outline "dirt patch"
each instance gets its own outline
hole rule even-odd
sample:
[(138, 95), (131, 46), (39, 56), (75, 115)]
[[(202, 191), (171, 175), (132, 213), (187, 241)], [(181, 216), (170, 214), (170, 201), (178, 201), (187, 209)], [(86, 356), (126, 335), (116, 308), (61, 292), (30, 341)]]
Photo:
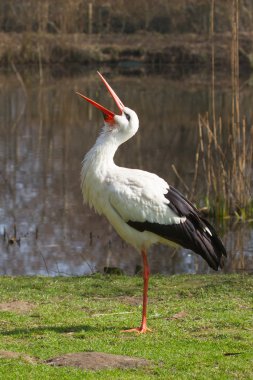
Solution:
[(188, 313), (185, 311), (181, 311), (175, 314), (170, 318), (167, 319), (170, 319), (174, 320), (179, 319), (183, 319), (188, 316)]
[(34, 308), (35, 305), (26, 301), (12, 301), (8, 302), (0, 303), (0, 311), (9, 311), (17, 313), (26, 313), (30, 311)]
[(122, 301), (120, 302), (128, 304), (132, 306), (137, 306), (142, 305), (142, 297), (128, 296), (120, 296), (119, 298), (118, 296), (118, 301)]
[(133, 357), (96, 352), (81, 352), (77, 353), (70, 353), (65, 355), (50, 359), (48, 359), (45, 363), (50, 365), (59, 366), (68, 366), (80, 368), (88, 370), (98, 370), (112, 368), (118, 368), (125, 369), (141, 367), (147, 366), (151, 364), (151, 362), (147, 360)]
[(9, 351), (5, 351), (1, 350), (0, 353), (0, 359), (21, 359), (26, 362), (32, 364), (37, 363), (37, 359), (30, 356), (26, 354), (22, 353)]

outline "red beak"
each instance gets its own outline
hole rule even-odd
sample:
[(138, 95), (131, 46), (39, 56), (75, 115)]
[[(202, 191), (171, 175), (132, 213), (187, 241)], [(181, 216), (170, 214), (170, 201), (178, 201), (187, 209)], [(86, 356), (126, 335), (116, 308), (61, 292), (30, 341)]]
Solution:
[[(78, 92), (76, 92), (77, 94), (87, 101), (100, 110), (101, 110), (104, 116), (105, 121), (108, 122), (113, 121), (115, 114), (115, 113), (109, 110), (95, 101)], [(98, 74), (105, 85), (110, 94), (114, 100), (120, 111), (120, 114), (122, 114), (124, 106), (122, 102), (114, 91), (102, 75), (98, 71)]]

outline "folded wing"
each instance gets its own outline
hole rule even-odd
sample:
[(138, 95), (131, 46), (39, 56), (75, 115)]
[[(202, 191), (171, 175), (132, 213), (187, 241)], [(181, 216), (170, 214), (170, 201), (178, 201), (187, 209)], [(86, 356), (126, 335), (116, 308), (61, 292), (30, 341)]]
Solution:
[[(181, 193), (157, 176), (146, 172), (138, 171), (140, 176), (132, 178), (128, 176), (128, 183), (121, 184), (117, 189), (111, 192), (110, 201), (114, 208), (129, 226), (141, 232), (148, 231), (157, 235), (162, 238), (191, 250), (203, 257), (211, 267), (215, 270), (222, 266), (223, 262), (222, 256), (226, 256), (226, 251), (224, 246), (218, 235), (212, 225), (205, 219), (200, 214), (193, 204), (188, 201)], [(142, 175), (148, 175), (143, 182)], [(145, 182), (145, 187), (142, 186)]]

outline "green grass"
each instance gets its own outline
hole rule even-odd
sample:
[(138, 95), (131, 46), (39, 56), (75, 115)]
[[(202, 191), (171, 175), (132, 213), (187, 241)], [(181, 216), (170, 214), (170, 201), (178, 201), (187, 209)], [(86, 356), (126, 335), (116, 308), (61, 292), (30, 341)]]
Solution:
[[(126, 370), (116, 369), (96, 371), (85, 371), (69, 367), (51, 367), (44, 364), (31, 364), (24, 359), (0, 359), (0, 378), (5, 379), (153, 379), (251, 379), (253, 374), (253, 275), (202, 275), (152, 276), (150, 280), (149, 303), (149, 327), (153, 329), (152, 333), (141, 335), (121, 333), (121, 329), (139, 326), (141, 314), (141, 306), (132, 304), (134, 299), (139, 300), (142, 290), (142, 277), (112, 276), (95, 275), (88, 277), (58, 278), (34, 277), (0, 277), (0, 303), (18, 300), (34, 303), (33, 309), (22, 313), (11, 311), (0, 311), (0, 350), (20, 352), (43, 360), (63, 354), (72, 352), (95, 351), (140, 357), (152, 360), (152, 365), (148, 368)], [(184, 310), (184, 318), (171, 318), (176, 314)]]

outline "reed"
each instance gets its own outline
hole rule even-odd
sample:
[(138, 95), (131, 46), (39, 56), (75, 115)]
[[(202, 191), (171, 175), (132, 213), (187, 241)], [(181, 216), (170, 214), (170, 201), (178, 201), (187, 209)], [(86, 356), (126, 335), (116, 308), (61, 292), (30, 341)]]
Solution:
[(198, 117), (199, 141), (196, 157), (194, 183), (194, 188), (198, 177), (199, 167), (203, 167), (205, 173), (206, 187), (206, 202), (208, 207), (212, 209), (215, 215), (224, 217), (233, 214), (241, 219), (245, 219), (253, 214), (253, 205), (251, 188), (252, 182), (251, 175), (253, 159), (253, 126), (248, 125), (245, 117), (240, 115), (239, 66), (239, 41), (238, 37), (239, 17), (239, 0), (233, 0), (232, 6), (231, 23), (232, 27), (231, 40), (231, 86), (232, 90), (231, 103), (231, 114), (227, 116), (225, 121), (220, 117), (217, 118), (215, 107), (215, 68), (214, 63), (215, 59), (214, 38), (214, 8), (215, 2), (212, 0), (211, 15), (212, 70), (212, 88), (211, 113), (207, 113)]

